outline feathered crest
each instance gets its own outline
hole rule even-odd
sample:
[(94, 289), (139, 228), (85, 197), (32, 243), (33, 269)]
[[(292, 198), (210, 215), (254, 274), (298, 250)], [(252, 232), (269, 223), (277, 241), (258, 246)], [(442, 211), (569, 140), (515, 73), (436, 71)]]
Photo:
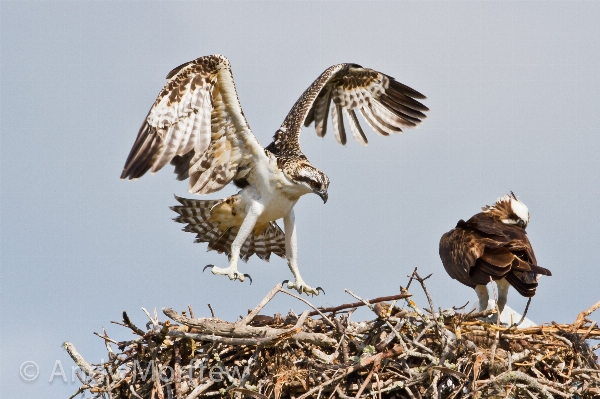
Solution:
[(510, 191), (510, 194), (507, 194), (497, 199), (494, 205), (487, 205), (481, 208), (483, 212), (492, 214), (495, 217), (501, 220), (511, 220), (515, 218), (515, 216), (523, 220), (526, 224), (529, 223), (529, 212), (527, 206), (517, 198), (513, 191)]

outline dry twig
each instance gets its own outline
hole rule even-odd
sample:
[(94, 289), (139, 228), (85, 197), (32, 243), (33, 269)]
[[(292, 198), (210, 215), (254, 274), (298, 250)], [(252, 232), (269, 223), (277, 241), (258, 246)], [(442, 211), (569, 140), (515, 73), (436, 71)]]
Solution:
[[(429, 397), (441, 399), (478, 397), (483, 398), (501, 394), (507, 397), (576, 397), (590, 399), (600, 396), (600, 366), (597, 358), (585, 339), (600, 339), (600, 331), (596, 322), (586, 319), (600, 303), (579, 314), (575, 323), (545, 325), (521, 329), (514, 325), (507, 328), (482, 322), (475, 318), (492, 313), (458, 314), (455, 309), (435, 310), (432, 297), (416, 269), (409, 278), (420, 283), (428, 300), (429, 314), (422, 312), (404, 287), (401, 294), (365, 300), (348, 290), (359, 302), (315, 310), (306, 309), (299, 317), (293, 314), (285, 318), (260, 315), (260, 310), (280, 292), (288, 293), (278, 283), (246, 317), (233, 323), (216, 319), (211, 309), (211, 317), (196, 318), (188, 305), (189, 317), (172, 309), (162, 310), (170, 320), (159, 321), (157, 314), (144, 311), (150, 320), (146, 331), (134, 325), (124, 311), (122, 325), (137, 335), (134, 340), (122, 341), (109, 337), (106, 331), (100, 334), (109, 353), (109, 361), (104, 364), (89, 364), (69, 342), (63, 345), (75, 362), (87, 376), (74, 396), (85, 393), (94, 398), (193, 399), (202, 397), (275, 399), (369, 398), (385, 398), (392, 397), (418, 399)], [(356, 322), (336, 311), (368, 305), (378, 316), (372, 320)], [(383, 302), (405, 298), (410, 308), (390, 315), (393, 304)], [(313, 309), (318, 309), (303, 298), (290, 294)]]

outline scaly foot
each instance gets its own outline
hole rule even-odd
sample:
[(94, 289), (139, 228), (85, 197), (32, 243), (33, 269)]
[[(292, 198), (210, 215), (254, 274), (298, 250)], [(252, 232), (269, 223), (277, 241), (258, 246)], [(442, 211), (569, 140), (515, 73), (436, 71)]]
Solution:
[(284, 285), (287, 281), (287, 288), (290, 289), (294, 289), (300, 293), (300, 294), (305, 293), (308, 295), (319, 295), (319, 291), (322, 291), (324, 295), (326, 293), (325, 292), (321, 287), (313, 288), (305, 284), (305, 283), (301, 278), (293, 283), (292, 283), (287, 280), (283, 281)]
[(247, 277), (250, 281), (250, 284), (252, 284), (252, 279), (249, 274), (245, 274), (239, 273), (237, 267), (230, 266), (226, 268), (220, 268), (213, 265), (206, 265), (203, 270), (204, 272), (208, 268), (212, 268), (211, 273), (215, 275), (223, 275), (227, 276), (231, 280), (238, 280), (243, 283)]

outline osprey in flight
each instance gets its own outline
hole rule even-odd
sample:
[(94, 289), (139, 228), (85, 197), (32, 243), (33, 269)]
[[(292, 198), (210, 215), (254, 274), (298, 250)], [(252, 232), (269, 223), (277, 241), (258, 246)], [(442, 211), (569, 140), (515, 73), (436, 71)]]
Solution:
[(535, 256), (525, 230), (529, 222), (529, 212), (527, 207), (512, 193), (499, 198), (494, 205), (483, 207), (481, 212), (471, 217), (468, 221), (460, 220), (454, 229), (444, 234), (440, 241), (439, 252), (443, 265), (450, 276), (464, 284), (475, 289), (479, 300), (479, 311), (485, 310), (488, 305), (489, 296), (487, 288), (490, 278), (497, 282), (498, 290), (498, 306), (500, 315), (506, 303), (509, 286), (512, 285), (523, 297), (534, 297), (540, 275), (552, 276), (550, 271), (537, 265)]
[[(302, 127), (314, 122), (317, 135), (322, 137), (326, 134), (328, 114), (331, 108), (334, 135), (339, 144), (345, 144), (347, 139), (343, 116), (347, 118), (352, 136), (362, 144), (367, 145), (367, 138), (359, 123), (356, 112), (360, 112), (369, 126), (380, 135), (387, 136), (418, 125), (429, 109), (416, 100), (426, 97), (385, 74), (354, 64), (338, 64), (326, 69), (297, 100), (266, 149), (260, 145), (253, 134), (242, 110), (236, 91), (229, 61), (222, 55), (210, 55), (178, 66), (167, 75), (168, 81), (151, 108), (140, 129), (123, 169), (121, 179), (137, 179), (149, 171), (156, 172), (168, 163), (173, 164), (179, 180), (189, 179), (189, 191), (197, 195), (215, 192), (232, 182), (241, 189), (237, 194), (222, 200), (195, 200), (176, 197), (181, 205), (171, 208), (180, 215), (174, 220), (187, 224), (184, 230), (198, 234), (195, 242), (208, 242), (208, 249), (229, 255), (229, 266), (225, 269), (212, 266), (212, 273), (243, 281), (249, 276), (238, 271), (238, 259), (246, 260), (255, 253), (267, 261), (272, 253), (286, 258), (295, 281), (287, 286), (301, 293), (318, 295), (319, 290), (308, 286), (300, 276), (297, 259), (297, 236), (293, 207), (302, 195), (313, 192), (327, 202), (329, 181), (325, 173), (312, 165), (300, 149), (299, 136)], [(274, 221), (283, 218), (284, 232)]]

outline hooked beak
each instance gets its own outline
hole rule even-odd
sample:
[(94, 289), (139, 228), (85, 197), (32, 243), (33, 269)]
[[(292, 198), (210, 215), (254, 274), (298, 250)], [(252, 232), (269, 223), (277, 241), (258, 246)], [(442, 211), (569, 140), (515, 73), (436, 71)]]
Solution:
[(328, 195), (327, 191), (317, 191), (316, 194), (322, 199), (324, 203), (326, 203), (328, 199)]

